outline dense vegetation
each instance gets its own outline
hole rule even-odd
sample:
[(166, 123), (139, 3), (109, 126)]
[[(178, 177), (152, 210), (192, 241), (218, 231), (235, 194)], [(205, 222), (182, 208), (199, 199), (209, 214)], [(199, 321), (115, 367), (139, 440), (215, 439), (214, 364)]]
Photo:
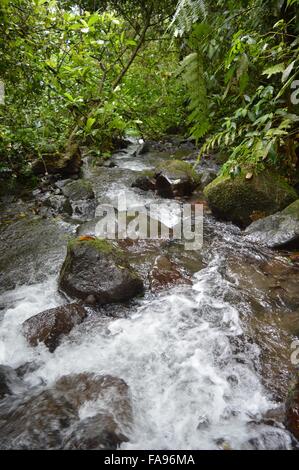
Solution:
[(55, 155), (64, 151), (71, 142), (76, 142), (94, 156), (106, 158), (124, 135), (137, 135), (155, 140), (171, 133), (187, 134), (197, 140), (201, 149), (200, 155), (220, 150), (228, 159), (223, 168), (223, 173), (238, 174), (244, 168), (248, 171), (258, 171), (267, 166), (274, 166), (290, 179), (295, 179), (298, 168), (299, 37), (299, 0), (163, 0), (113, 0), (109, 1), (93, 0), (74, 1), (62, 0), (1, 0), (0, 17), (0, 80), (5, 84), (5, 103), (0, 105), (0, 176), (31, 176), (30, 162), (46, 153)]

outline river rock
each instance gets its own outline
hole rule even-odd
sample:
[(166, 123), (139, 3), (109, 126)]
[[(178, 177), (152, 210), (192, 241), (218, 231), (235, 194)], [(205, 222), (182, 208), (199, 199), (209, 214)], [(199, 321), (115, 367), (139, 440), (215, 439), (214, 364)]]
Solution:
[(140, 189), (144, 191), (155, 190), (156, 186), (155, 185), (155, 181), (150, 176), (144, 175), (143, 176), (139, 176), (132, 184), (132, 187), (135, 187)]
[(32, 170), (34, 174), (39, 175), (46, 173), (53, 174), (60, 174), (64, 176), (69, 176), (77, 174), (80, 172), (81, 164), (82, 164), (80, 148), (77, 144), (68, 144), (64, 152), (51, 152), (43, 154), (41, 159), (35, 160), (32, 165)]
[(156, 188), (158, 193), (161, 197), (172, 198), (177, 196), (179, 197), (190, 196), (195, 189), (200, 185), (200, 176), (196, 173), (191, 164), (180, 160), (167, 160), (156, 167), (155, 172)]
[(185, 277), (183, 275), (178, 269), (174, 263), (168, 258), (165, 256), (161, 255), (156, 258), (154, 265), (149, 274), (149, 278), (151, 290), (156, 291), (168, 288), (174, 285), (179, 284), (191, 284), (191, 281)]
[[(9, 449), (69, 449), (116, 449), (119, 444), (128, 440), (123, 433), (128, 431), (132, 422), (132, 408), (129, 388), (123, 380), (112, 376), (99, 376), (89, 373), (85, 373), (61, 377), (54, 385), (41, 391), (37, 389), (31, 396), (25, 395), (16, 399), (8, 398), (0, 403), (0, 449)], [(79, 417), (79, 412), (82, 405), (90, 401), (97, 401), (100, 412), (81, 421)]]
[(30, 318), (23, 323), (23, 332), (30, 345), (35, 347), (42, 341), (49, 349), (51, 353), (56, 349), (60, 342), (62, 336), (66, 335), (77, 325), (83, 321), (87, 314), (84, 308), (78, 304), (75, 303), (51, 309), (38, 314)]
[(96, 415), (85, 419), (80, 422), (65, 440), (63, 447), (66, 450), (115, 450), (124, 442), (128, 442), (128, 438), (121, 432), (118, 425), (111, 414), (100, 413)]
[(97, 239), (86, 240), (82, 237), (71, 241), (68, 245), (67, 255), (61, 270), (59, 280), (59, 289), (70, 296), (85, 300), (88, 296), (93, 296), (98, 304), (105, 304), (126, 301), (142, 293), (144, 289), (142, 280), (132, 268), (126, 260), (124, 251), (117, 247), (111, 242), (105, 240)]
[(113, 412), (113, 415), (118, 422), (129, 424), (132, 420), (132, 412), (129, 389), (125, 381), (119, 378), (108, 375), (98, 375), (91, 373), (80, 373), (82, 374), (69, 375), (61, 377), (55, 384), (55, 391), (65, 397), (68, 401), (75, 409), (79, 410), (84, 403), (99, 400), (103, 403), (103, 408)]
[(132, 422), (132, 409), (129, 389), (126, 383), (121, 379), (111, 376), (97, 376), (94, 374), (83, 373), (78, 375), (62, 377), (56, 384), (55, 389), (64, 396), (73, 407), (78, 410), (85, 402), (96, 401), (99, 403), (101, 412), (96, 414), (81, 421), (67, 433), (63, 446), (64, 449), (109, 450), (117, 449), (120, 444), (128, 440), (124, 433), (130, 429)]
[(71, 181), (66, 184), (62, 186), (61, 190), (64, 195), (64, 196), (68, 197), (71, 202), (76, 201), (83, 200), (94, 199), (95, 195), (91, 184), (88, 180), (79, 179), (77, 180)]
[(29, 397), (26, 395), (21, 399), (10, 401), (6, 399), (0, 407), (0, 449), (5, 450), (9, 449), (18, 450), (35, 450), (44, 449), (49, 450), (62, 448), (63, 438), (67, 429), (78, 420), (78, 412), (64, 397), (53, 390), (44, 390), (34, 394)]
[(269, 171), (265, 171), (257, 175), (255, 175), (250, 179), (246, 179), (245, 175), (242, 174), (233, 178), (229, 176), (220, 176), (217, 178), (205, 188), (204, 193), (207, 198), (210, 207), (213, 213), (219, 218), (230, 221), (243, 227), (248, 226), (257, 216), (261, 217), (265, 217), (281, 210), (282, 210), (298, 198), (295, 190), (291, 187), (278, 175)]
[(93, 219), (95, 212), (96, 203), (95, 199), (95, 195), (91, 184), (89, 181), (81, 179), (71, 181), (64, 185), (61, 189), (62, 193), (67, 197), (71, 204), (72, 214), (72, 218), (84, 222)]
[(13, 368), (6, 366), (0, 364), (0, 399), (2, 399), (6, 396), (16, 394), (24, 391), (26, 388), (25, 386), (18, 376), (16, 372)]
[(282, 211), (254, 222), (247, 228), (245, 232), (246, 238), (255, 243), (259, 243), (271, 248), (294, 248), (299, 247), (299, 199)]
[(51, 195), (45, 200), (44, 205), (52, 209), (54, 215), (65, 213), (71, 215), (72, 213), (72, 208), (70, 203), (68, 199), (62, 195)]
[(291, 392), (286, 403), (286, 426), (289, 430), (295, 437), (299, 441), (299, 377), (294, 388)]

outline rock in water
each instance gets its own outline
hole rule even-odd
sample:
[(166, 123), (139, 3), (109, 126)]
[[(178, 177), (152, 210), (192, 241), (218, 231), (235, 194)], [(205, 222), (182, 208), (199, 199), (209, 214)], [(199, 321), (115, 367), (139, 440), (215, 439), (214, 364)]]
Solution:
[(280, 212), (254, 222), (245, 230), (246, 238), (253, 242), (260, 243), (270, 248), (299, 248), (299, 199)]
[(197, 174), (190, 163), (184, 161), (172, 159), (174, 160), (168, 160), (158, 165), (154, 171), (145, 170), (133, 183), (131, 187), (136, 187), (145, 191), (156, 190), (161, 197), (169, 198), (190, 196), (195, 189), (200, 186), (201, 175)]
[(72, 215), (73, 219), (77, 219), (83, 221), (91, 220), (94, 217), (96, 204), (95, 201), (95, 195), (91, 184), (88, 180), (79, 179), (78, 180), (72, 181), (64, 185), (61, 189), (62, 193), (67, 197), (71, 204), (72, 211)]
[(139, 294), (143, 293), (144, 289), (142, 280), (132, 268), (126, 260), (124, 252), (112, 243), (105, 240), (96, 239), (92, 240), (84, 240), (76, 239), (68, 243), (68, 248), (67, 255), (61, 270), (59, 280), (59, 286), (60, 290), (73, 297), (85, 300), (90, 296), (94, 297), (97, 304), (104, 304), (127, 301)]
[(24, 391), (26, 388), (25, 386), (18, 376), (15, 370), (8, 366), (0, 365), (0, 399), (2, 399), (6, 396), (16, 394)]
[(215, 215), (222, 219), (230, 221), (244, 227), (249, 225), (254, 219), (254, 213), (258, 212), (265, 217), (283, 209), (296, 200), (298, 197), (295, 190), (291, 187), (278, 175), (268, 171), (264, 171), (249, 180), (245, 178), (246, 175), (242, 174), (232, 178), (229, 176), (220, 176), (217, 178), (205, 188), (204, 193), (207, 198), (210, 208)]
[(62, 336), (68, 334), (74, 327), (83, 321), (87, 314), (85, 310), (81, 305), (74, 303), (45, 311), (34, 316), (25, 321), (22, 326), (24, 334), (31, 346), (36, 346), (42, 341), (49, 349), (52, 353), (58, 346)]
[(294, 388), (290, 393), (289, 397), (286, 404), (286, 426), (290, 432), (294, 435), (297, 440), (299, 440), (299, 378)]
[(195, 189), (200, 185), (200, 176), (196, 173), (191, 164), (180, 160), (168, 160), (161, 164), (155, 169), (156, 187), (158, 194), (162, 197), (172, 198), (177, 196), (179, 197), (190, 196)]
[[(111, 376), (99, 376), (90, 373), (62, 376), (52, 387), (42, 391), (38, 390), (30, 397), (26, 394), (17, 399), (8, 398), (0, 404), (0, 449), (48, 449), (115, 449), (123, 442), (128, 440), (124, 434), (130, 429), (132, 422), (132, 408), (129, 388), (122, 379)], [(95, 415), (81, 420), (79, 414), (82, 404), (94, 402), (96, 407)]]
[(156, 258), (154, 265), (149, 274), (149, 279), (151, 288), (153, 291), (157, 291), (165, 289), (177, 284), (191, 284), (191, 280), (184, 277), (182, 273), (178, 269), (176, 265), (169, 259), (165, 256), (161, 255)]
[(50, 207), (53, 211), (53, 215), (55, 215), (65, 213), (71, 215), (72, 213), (72, 208), (70, 203), (67, 198), (66, 198), (62, 195), (50, 195), (45, 201), (45, 206)]
[(90, 182), (82, 179), (78, 179), (78, 180), (71, 181), (63, 186), (61, 190), (64, 195), (64, 196), (68, 197), (71, 202), (75, 201), (84, 200), (94, 199), (95, 196)]
[(139, 176), (132, 184), (132, 187), (135, 187), (145, 191), (155, 190), (156, 186), (155, 185), (155, 181), (150, 176), (146, 175), (141, 175), (143, 176)]
[(70, 435), (65, 440), (63, 448), (66, 450), (115, 450), (124, 442), (128, 442), (128, 438), (120, 431), (118, 425), (111, 414), (98, 413), (97, 415), (82, 420)]

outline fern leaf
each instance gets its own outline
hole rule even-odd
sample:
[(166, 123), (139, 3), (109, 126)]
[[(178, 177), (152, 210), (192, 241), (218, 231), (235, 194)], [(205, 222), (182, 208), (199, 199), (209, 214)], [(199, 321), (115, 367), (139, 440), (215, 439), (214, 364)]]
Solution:
[(209, 124), (207, 104), (207, 96), (204, 73), (201, 58), (199, 53), (195, 52), (188, 55), (182, 62), (181, 67), (183, 79), (185, 82), (188, 90), (189, 106), (188, 104), (189, 112), (188, 123), (191, 124), (191, 136), (197, 140), (204, 136), (208, 131), (210, 126)]

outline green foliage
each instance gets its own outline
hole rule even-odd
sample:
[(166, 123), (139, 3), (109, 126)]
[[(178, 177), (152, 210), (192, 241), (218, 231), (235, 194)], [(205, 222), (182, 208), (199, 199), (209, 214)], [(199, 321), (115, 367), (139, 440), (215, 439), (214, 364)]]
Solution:
[(102, 2), (99, 12), (92, 8), (90, 2), (78, 2), (77, 7), (68, 2), (52, 0), (8, 0), (5, 4), (1, 3), (0, 18), (0, 79), (6, 84), (5, 105), (0, 105), (0, 172), (9, 171), (16, 175), (28, 172), (31, 160), (46, 153), (62, 152), (70, 140), (76, 140), (79, 144), (93, 148), (103, 156), (112, 151), (116, 141), (129, 132), (145, 135), (160, 135), (168, 128), (178, 126), (182, 119), (182, 101), (181, 84), (175, 80), (173, 63), (178, 63), (178, 53), (175, 47), (169, 54), (167, 38), (162, 43), (156, 42), (156, 32), (162, 30), (163, 35), (167, 26), (165, 22), (174, 1), (168, 0), (163, 5), (155, 0), (146, 3), (140, 0), (136, 9), (130, 9), (130, 2)]
[(201, 59), (199, 53), (195, 52), (190, 54), (183, 60), (181, 65), (183, 72), (183, 78), (187, 86), (188, 91), (189, 103), (188, 108), (190, 112), (188, 119), (188, 123), (192, 125), (191, 130), (191, 136), (198, 140), (206, 134), (209, 128), (208, 114), (207, 109), (207, 102), (205, 82), (202, 60)]
[[(198, 74), (203, 81), (193, 88), (202, 98), (204, 95), (202, 82), (206, 84), (207, 92), (205, 106), (198, 99), (198, 104), (194, 101), (189, 118), (192, 122), (192, 134), (200, 138), (205, 133), (200, 131), (209, 118), (210, 132), (202, 146), (200, 156), (211, 151), (220, 150), (226, 152), (229, 159), (223, 168), (223, 173), (232, 175), (249, 166), (258, 171), (268, 166), (275, 166), (290, 177), (298, 164), (298, 106), (291, 97), (298, 74), (299, 57), (298, 24), (298, 1), (281, 2), (268, 0), (264, 1), (259, 0), (227, 2), (220, 0), (214, 2), (205, 0), (206, 19), (204, 23), (197, 18), (191, 31), (187, 34), (188, 54), (185, 60), (191, 76), (195, 77), (195, 60), (200, 56), (202, 65)], [(200, 1), (194, 0), (193, 7), (200, 8)], [(192, 103), (193, 91), (189, 91), (190, 102)], [(187, 28), (185, 33), (191, 29)]]

